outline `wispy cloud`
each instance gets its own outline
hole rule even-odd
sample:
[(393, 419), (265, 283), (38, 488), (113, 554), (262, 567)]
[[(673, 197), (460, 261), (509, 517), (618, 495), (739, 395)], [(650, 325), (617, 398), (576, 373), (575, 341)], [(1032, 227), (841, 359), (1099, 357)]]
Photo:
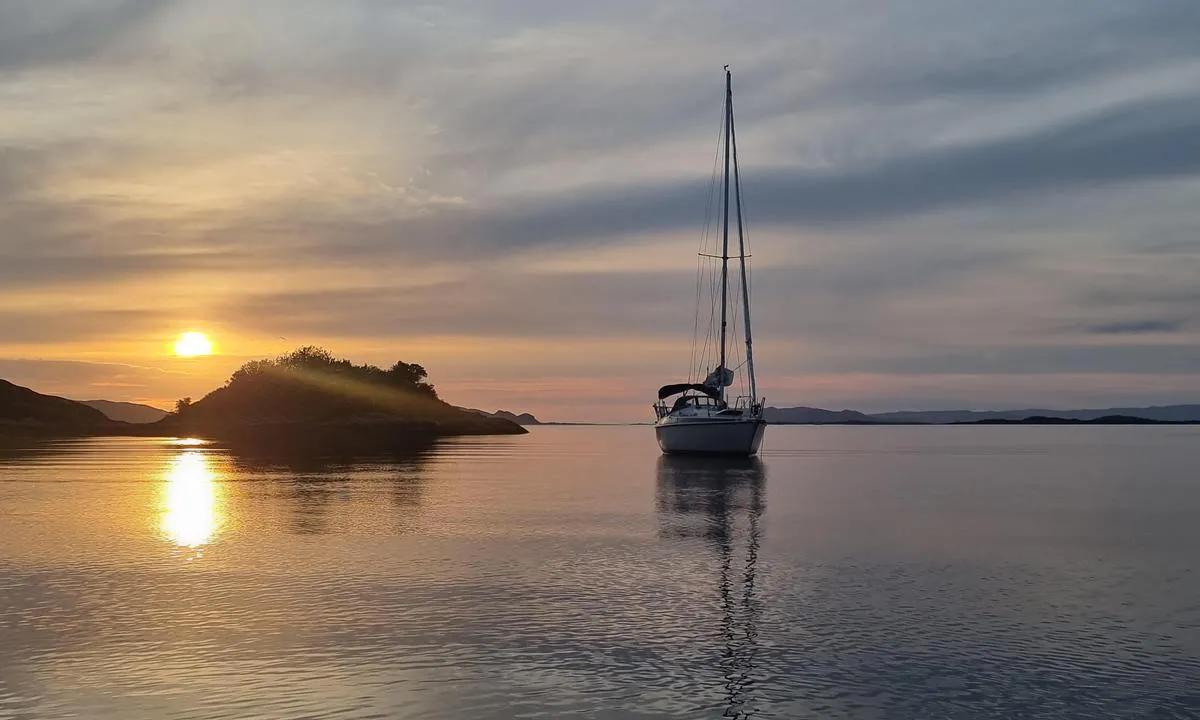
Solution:
[[(1104, 323), (1091, 326), (1087, 329), (1094, 334), (1131, 334), (1154, 333), (1171, 333), (1184, 328), (1185, 322), (1181, 320), (1142, 320), (1140, 321), (1128, 321)], [(1200, 359), (1200, 352), (1195, 356)]]

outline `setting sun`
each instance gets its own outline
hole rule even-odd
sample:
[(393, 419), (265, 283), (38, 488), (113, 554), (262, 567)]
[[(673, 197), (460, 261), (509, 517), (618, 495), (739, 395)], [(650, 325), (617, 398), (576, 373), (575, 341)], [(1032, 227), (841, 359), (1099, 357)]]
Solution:
[(191, 357), (212, 355), (213, 351), (212, 343), (204, 333), (191, 331), (181, 334), (174, 344), (174, 351), (176, 355), (183, 357)]

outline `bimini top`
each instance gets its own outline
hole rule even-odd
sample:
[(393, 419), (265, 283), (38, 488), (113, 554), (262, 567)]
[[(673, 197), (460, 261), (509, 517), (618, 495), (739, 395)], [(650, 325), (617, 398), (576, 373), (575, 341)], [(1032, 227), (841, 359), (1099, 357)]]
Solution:
[(720, 398), (720, 393), (719, 389), (702, 384), (682, 383), (665, 385), (658, 390), (658, 399), (662, 399), (691, 390), (695, 390), (715, 399)]

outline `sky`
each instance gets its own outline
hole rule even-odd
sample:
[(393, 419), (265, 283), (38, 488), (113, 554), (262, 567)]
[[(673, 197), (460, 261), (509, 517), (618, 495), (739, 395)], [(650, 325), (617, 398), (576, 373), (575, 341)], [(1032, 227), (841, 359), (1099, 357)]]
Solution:
[[(724, 63), (734, 72), (739, 152), (754, 265), (755, 348), (760, 389), (770, 403), (866, 410), (1111, 406), (1200, 401), (1200, 4), (1192, 0), (975, 0), (716, 2), (396, 2), (389, 0), (13, 0), (0, 7), (0, 375), (45, 393), (171, 405), (176, 398), (204, 396), (243, 362), (315, 343), (360, 363), (421, 362), (444, 399), (459, 405), (527, 411), (555, 420), (647, 420), (656, 388), (687, 373), (692, 342), (696, 262), (721, 115)], [(169, 347), (184, 330), (206, 331), (220, 352), (208, 358), (174, 358)]]

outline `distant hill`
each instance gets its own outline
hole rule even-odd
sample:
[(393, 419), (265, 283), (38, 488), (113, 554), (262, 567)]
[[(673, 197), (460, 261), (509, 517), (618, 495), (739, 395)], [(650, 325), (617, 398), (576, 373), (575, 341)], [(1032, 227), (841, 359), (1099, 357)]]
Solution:
[(136, 424), (156, 422), (166, 417), (169, 413), (158, 408), (142, 404), (103, 400), (78, 401), (102, 412), (111, 420), (121, 421)]
[(874, 422), (871, 417), (861, 412), (850, 410), (833, 411), (824, 409), (801, 406), (786, 408), (767, 407), (764, 412), (764, 417), (768, 423), (786, 424), (836, 424), (869, 423)]
[(988, 424), (1000, 422), (1020, 422), (1033, 419), (1044, 424), (1054, 420), (1090, 422), (1108, 418), (1137, 419), (1159, 422), (1200, 422), (1200, 404), (1182, 405), (1093, 409), (1056, 410), (1039, 408), (987, 411), (963, 410), (907, 411), (867, 414), (851, 410), (834, 411), (801, 406), (786, 408), (768, 407), (764, 413), (768, 422), (782, 424)]
[(1032, 417), (1047, 417), (1077, 420), (1092, 420), (1108, 416), (1127, 416), (1167, 422), (1189, 422), (1200, 421), (1200, 404), (1092, 409), (1075, 409), (1059, 410), (1040, 408), (994, 411), (978, 411), (962, 410), (898, 412), (871, 414), (871, 419), (877, 422), (946, 424), (977, 422), (983, 420), (1021, 420)]
[(543, 423), (530, 413), (523, 413), (517, 414), (504, 410), (498, 410), (494, 412), (489, 412), (477, 409), (469, 408), (461, 408), (465, 411), (481, 415), (486, 417), (499, 418), (524, 426), (541, 425)]
[(11, 437), (45, 437), (87, 435), (92, 434), (114, 425), (102, 412), (81, 403), (61, 397), (41, 394), (29, 389), (0, 379), (0, 436)]
[(993, 425), (1012, 424), (1035, 425), (1073, 425), (1077, 424), (1096, 425), (1135, 425), (1172, 424), (1186, 421), (1165, 421), (1148, 419), (1140, 417), (1123, 415), (1108, 415), (1085, 420), (1074, 418), (1066, 418), (1046, 416), (1031, 416), (1019, 420), (1003, 419), (987, 419), (958, 424), (982, 424)]

